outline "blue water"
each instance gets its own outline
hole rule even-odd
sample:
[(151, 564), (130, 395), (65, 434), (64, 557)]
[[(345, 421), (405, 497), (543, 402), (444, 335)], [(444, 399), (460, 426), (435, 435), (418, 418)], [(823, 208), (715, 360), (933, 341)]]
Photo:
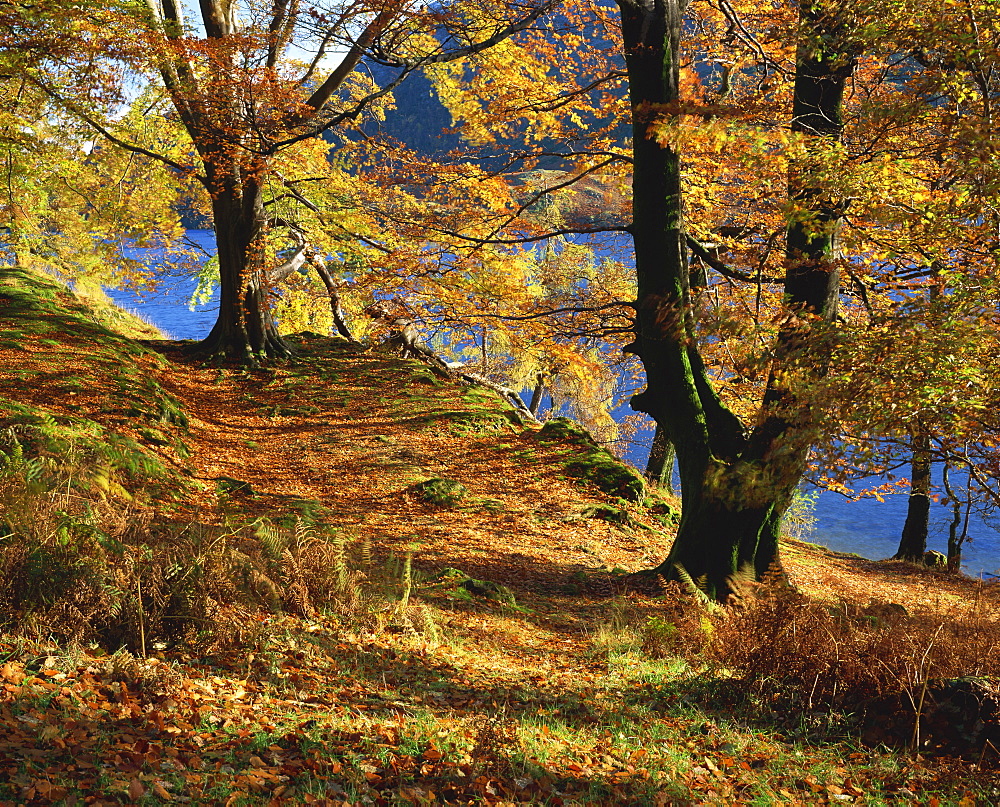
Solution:
[[(189, 302), (197, 286), (197, 282), (188, 271), (173, 271), (159, 272), (155, 289), (141, 293), (125, 289), (106, 289), (107, 294), (120, 307), (136, 313), (159, 328), (169, 339), (201, 339), (208, 335), (217, 318), (218, 306), (217, 295), (208, 303), (189, 309)], [(202, 251), (201, 263), (216, 252), (214, 232), (210, 230), (188, 230), (186, 238)], [(131, 250), (128, 257), (162, 265), (169, 262), (170, 256), (164, 254), (162, 250)]]
[[(811, 540), (842, 552), (851, 552), (873, 559), (889, 558), (895, 553), (906, 514), (907, 497), (902, 494), (888, 495), (883, 502), (872, 499), (852, 501), (839, 494), (825, 491), (820, 494), (815, 508), (816, 528)], [(127, 290), (109, 290), (108, 294), (120, 306), (138, 313), (174, 339), (200, 339), (206, 337), (215, 322), (218, 306), (217, 299), (191, 310), (187, 305), (197, 283), (189, 276), (168, 276), (162, 276), (156, 292), (141, 295)], [(963, 570), (970, 575), (1000, 574), (1000, 532), (974, 515), (970, 525), (970, 539), (963, 549)], [(950, 509), (940, 505), (932, 505), (928, 548), (946, 552)], [(624, 453), (629, 460), (640, 467), (644, 465), (652, 435), (652, 430), (639, 433)], [(205, 231), (188, 231), (188, 236), (210, 254), (214, 252), (214, 233)]]

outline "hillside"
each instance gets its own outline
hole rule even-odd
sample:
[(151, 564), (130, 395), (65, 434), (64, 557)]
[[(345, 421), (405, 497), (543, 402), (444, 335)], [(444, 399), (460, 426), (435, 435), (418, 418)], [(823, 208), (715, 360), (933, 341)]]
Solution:
[[(631, 478), (566, 425), (528, 426), (494, 393), (458, 385), (381, 349), (308, 334), (293, 338), (295, 360), (263, 370), (201, 365), (146, 330), (124, 337), (120, 315), (86, 305), (47, 277), (0, 267), (0, 508), (0, 616), (0, 805), (63, 803), (337, 804), (538, 803), (560, 804), (992, 803), (999, 794), (995, 753), (959, 759), (960, 750), (935, 740), (922, 757), (858, 744), (860, 734), (892, 743), (907, 726), (898, 706), (873, 708), (864, 723), (836, 691), (823, 703), (830, 662), (819, 660), (802, 696), (789, 681), (763, 680), (742, 656), (726, 655), (749, 624), (782, 628), (754, 659), (816, 644), (848, 650), (875, 637), (907, 663), (940, 659), (941, 676), (955, 676), (957, 634), (980, 669), (999, 635), (997, 588), (899, 563), (876, 563), (789, 541), (783, 555), (796, 595), (750, 591), (743, 606), (726, 615), (700, 609), (689, 591), (654, 597), (628, 591), (628, 574), (663, 558), (670, 544), (671, 505), (659, 497), (620, 498), (594, 483), (628, 493)], [(822, 636), (784, 636), (801, 613)]]

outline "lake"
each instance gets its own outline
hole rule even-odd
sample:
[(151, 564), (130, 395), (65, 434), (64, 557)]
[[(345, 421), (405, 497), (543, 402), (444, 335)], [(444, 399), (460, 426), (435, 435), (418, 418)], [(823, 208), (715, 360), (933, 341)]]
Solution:
[[(852, 501), (837, 493), (825, 491), (820, 494), (815, 511), (817, 522), (813, 540), (837, 551), (855, 553), (873, 559), (887, 558), (895, 553), (906, 514), (907, 497), (902, 494), (888, 495), (883, 502), (872, 499)], [(191, 310), (187, 304), (197, 284), (189, 277), (163, 277), (156, 291), (141, 296), (127, 290), (108, 290), (109, 295), (119, 306), (138, 313), (174, 339), (200, 339), (207, 336), (216, 319), (217, 302), (213, 301)], [(963, 570), (970, 575), (1000, 574), (1000, 532), (981, 519), (970, 524), (971, 541), (966, 544), (963, 556)], [(928, 547), (945, 553), (947, 544), (947, 522), (950, 518), (950, 508), (933, 504)], [(645, 463), (652, 432), (640, 433), (624, 452), (626, 459), (641, 468)], [(188, 236), (207, 253), (214, 253), (214, 235), (210, 230), (188, 231)]]

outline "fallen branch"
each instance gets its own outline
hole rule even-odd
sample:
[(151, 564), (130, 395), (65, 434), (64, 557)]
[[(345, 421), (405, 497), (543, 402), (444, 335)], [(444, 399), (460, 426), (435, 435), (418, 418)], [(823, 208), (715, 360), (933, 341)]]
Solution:
[[(396, 300), (375, 302), (365, 309), (365, 313), (373, 319), (386, 325), (389, 332), (388, 343), (397, 347), (402, 355), (418, 359), (430, 365), (434, 372), (445, 378), (454, 379), (453, 367), (423, 342), (420, 332), (403, 304)], [(532, 423), (540, 423), (515, 390), (504, 386), (477, 373), (462, 371), (457, 374), (458, 378), (468, 384), (487, 388), (496, 392), (506, 401), (511, 404), (523, 419)]]

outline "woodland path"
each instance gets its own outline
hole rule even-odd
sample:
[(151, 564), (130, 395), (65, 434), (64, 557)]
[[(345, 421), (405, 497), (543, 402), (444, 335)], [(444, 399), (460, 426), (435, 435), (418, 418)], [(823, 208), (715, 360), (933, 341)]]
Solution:
[[(190, 419), (190, 463), (206, 488), (200, 499), (206, 511), (213, 509), (220, 479), (247, 481), (254, 495), (236, 494), (241, 512), (269, 516), (297, 502), (318, 502), (353, 539), (370, 542), (376, 554), (413, 552), (417, 566), (430, 570), (457, 567), (471, 576), (504, 584), (516, 592), (557, 593), (574, 590), (573, 581), (614, 569), (636, 571), (657, 563), (669, 550), (669, 538), (660, 533), (580, 517), (584, 508), (607, 500), (564, 474), (556, 448), (533, 439), (533, 432), (514, 425), (497, 400), (495, 412), (471, 411), (460, 387), (435, 380), (427, 369), (385, 353), (326, 339), (301, 342), (299, 364), (258, 371), (236, 372), (200, 365), (185, 357), (175, 344), (160, 345), (170, 362), (160, 381), (181, 400)], [(798, 542), (786, 542), (782, 558), (794, 584), (806, 593), (833, 601), (844, 600), (864, 605), (873, 599), (901, 604), (909, 610), (953, 611), (976, 601), (979, 581), (920, 569), (902, 562), (869, 560)], [(458, 507), (444, 508), (422, 503), (409, 486), (432, 475), (460, 481), (470, 492)]]

